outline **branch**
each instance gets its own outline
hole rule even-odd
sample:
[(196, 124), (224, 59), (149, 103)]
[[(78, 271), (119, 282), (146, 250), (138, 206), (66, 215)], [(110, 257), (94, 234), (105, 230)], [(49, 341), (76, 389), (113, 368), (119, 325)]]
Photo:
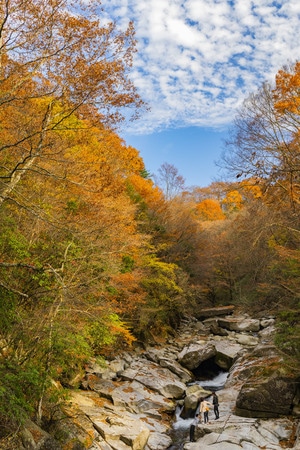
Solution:
[(7, 291), (12, 292), (26, 298), (30, 297), (28, 295), (19, 291), (9, 287), (0, 282), (0, 286), (7, 290)]

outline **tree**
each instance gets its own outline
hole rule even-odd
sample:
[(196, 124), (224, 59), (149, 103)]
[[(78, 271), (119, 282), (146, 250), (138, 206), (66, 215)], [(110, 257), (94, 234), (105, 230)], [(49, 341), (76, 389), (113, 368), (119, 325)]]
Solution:
[(279, 197), (284, 196), (283, 200), (290, 202), (291, 208), (297, 209), (299, 204), (299, 194), (298, 177), (300, 168), (299, 161), (299, 124), (297, 104), (297, 84), (299, 80), (299, 62), (290, 68), (290, 72), (280, 71), (276, 78), (276, 87), (265, 82), (257, 93), (251, 94), (245, 101), (237, 115), (227, 143), (227, 152), (225, 151), (222, 164), (230, 173), (238, 178), (243, 177), (255, 179), (268, 192), (269, 196), (274, 195), (274, 201), (278, 201)]
[(217, 200), (213, 199), (205, 199), (196, 205), (196, 213), (200, 220), (206, 221), (223, 220), (225, 217), (220, 204)]
[(156, 178), (156, 184), (161, 188), (165, 195), (166, 200), (170, 200), (182, 192), (185, 187), (185, 181), (183, 177), (178, 173), (178, 169), (174, 165), (164, 162), (158, 170), (158, 175)]
[[(119, 32), (113, 23), (101, 24), (98, 13), (99, 1), (87, 2), (79, 1), (74, 5), (72, 1), (64, 0), (45, 1), (27, 0), (11, 0), (3, 2), (0, 12), (0, 84), (1, 88), (0, 103), (0, 114), (2, 130), (0, 146), (1, 161), (0, 165), (1, 171), (0, 201), (5, 200), (15, 188), (20, 179), (29, 171), (51, 176), (43, 167), (44, 159), (60, 159), (57, 143), (63, 132), (67, 134), (70, 129), (70, 116), (76, 112), (77, 117), (88, 119), (91, 124), (114, 125), (123, 120), (123, 109), (131, 106), (136, 112), (143, 104), (128, 76), (135, 50), (134, 30), (131, 22), (125, 32)], [(73, 129), (83, 124), (73, 121), (72, 125)]]

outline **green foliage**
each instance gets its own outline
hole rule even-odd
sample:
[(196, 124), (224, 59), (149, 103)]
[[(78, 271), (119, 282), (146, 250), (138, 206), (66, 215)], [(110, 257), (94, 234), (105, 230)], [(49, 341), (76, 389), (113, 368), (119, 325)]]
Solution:
[(76, 371), (80, 370), (92, 355), (92, 350), (85, 336), (81, 333), (72, 332), (64, 330), (64, 326), (59, 329), (59, 325), (57, 325), (56, 330), (52, 338), (52, 345), (49, 351), (48, 349), (52, 364), (51, 376), (58, 377), (61, 381), (68, 380)]
[(17, 309), (17, 304), (16, 300), (15, 295), (0, 287), (0, 336), (4, 337), (6, 334), (10, 333), (15, 326), (17, 326), (21, 319)]
[(0, 239), (0, 255), (2, 254), (11, 258), (12, 259), (22, 260), (25, 258), (29, 257), (28, 247), (28, 243), (25, 237), (22, 233), (17, 230), (17, 226), (12, 218), (7, 217), (3, 220), (1, 224)]
[(66, 208), (67, 212), (75, 214), (78, 211), (79, 207), (79, 201), (76, 199), (71, 199), (67, 201), (67, 203)]
[(140, 175), (142, 178), (149, 179), (151, 178), (151, 173), (145, 169), (143, 169), (140, 171)]
[(17, 361), (12, 358), (8, 358), (0, 361), (0, 377), (1, 381), (0, 388), (0, 420), (2, 418), (9, 419), (15, 423), (18, 424), (22, 423), (28, 413), (32, 413), (36, 402), (38, 401), (44, 382), (43, 375), (39, 369), (37, 362), (29, 361), (25, 364), (19, 366)]
[(183, 289), (180, 285), (180, 276), (184, 279), (183, 273), (176, 264), (162, 262), (153, 255), (145, 259), (145, 268), (148, 275), (143, 279), (142, 284), (147, 293), (147, 300), (145, 306), (141, 307), (139, 329), (142, 335), (146, 337), (150, 335), (165, 337), (175, 329), (179, 324), (181, 315), (183, 314), (186, 307), (186, 296)]
[(277, 327), (277, 331), (276, 335), (275, 340), (276, 345), (288, 356), (293, 359), (296, 368), (296, 365), (300, 366), (300, 304), (299, 299), (296, 303), (296, 309), (288, 309), (279, 313)]
[(127, 255), (123, 255), (122, 260), (122, 262), (121, 273), (125, 273), (130, 272), (133, 270), (135, 262), (133, 258), (131, 256)]
[(108, 314), (103, 316), (99, 320), (93, 321), (86, 331), (90, 344), (95, 353), (98, 354), (105, 353), (106, 347), (110, 347), (116, 344), (120, 340), (130, 345), (134, 339), (129, 330), (126, 324), (121, 320), (117, 314), (113, 313)]

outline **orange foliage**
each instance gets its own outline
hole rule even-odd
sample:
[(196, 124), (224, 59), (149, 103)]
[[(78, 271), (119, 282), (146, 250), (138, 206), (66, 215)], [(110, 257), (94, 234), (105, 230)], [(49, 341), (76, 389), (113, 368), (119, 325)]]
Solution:
[(289, 112), (293, 114), (300, 115), (300, 97), (299, 93), (300, 85), (300, 63), (298, 60), (295, 64), (291, 71), (280, 70), (276, 76), (276, 87), (273, 92), (275, 103), (275, 108), (278, 113), (284, 113)]
[(133, 174), (127, 178), (136, 191), (142, 198), (150, 209), (157, 209), (162, 205), (163, 201), (163, 195), (161, 190), (156, 186), (155, 186), (151, 179), (146, 179), (137, 174)]
[(225, 219), (225, 216), (218, 201), (214, 199), (205, 199), (196, 205), (196, 209), (197, 213), (201, 220), (209, 220), (207, 221), (221, 220)]

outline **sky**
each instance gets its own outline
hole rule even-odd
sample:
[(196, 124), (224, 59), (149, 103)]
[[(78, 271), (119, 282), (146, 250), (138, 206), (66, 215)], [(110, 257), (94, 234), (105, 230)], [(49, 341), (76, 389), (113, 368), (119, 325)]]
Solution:
[(186, 181), (186, 186), (207, 186), (220, 177), (219, 170), (216, 164), (224, 148), (224, 140), (239, 107), (251, 92), (255, 92), (264, 81), (274, 82), (276, 73), (285, 65), (300, 59), (300, 0), (102, 0), (103, 19), (114, 19), (120, 29), (125, 29), (129, 20), (133, 20), (138, 44), (131, 74), (131, 78), (143, 100), (148, 104), (150, 110), (142, 115), (139, 120), (128, 124), (119, 133), (128, 144), (139, 150), (148, 171), (153, 175), (164, 162), (174, 165)]

